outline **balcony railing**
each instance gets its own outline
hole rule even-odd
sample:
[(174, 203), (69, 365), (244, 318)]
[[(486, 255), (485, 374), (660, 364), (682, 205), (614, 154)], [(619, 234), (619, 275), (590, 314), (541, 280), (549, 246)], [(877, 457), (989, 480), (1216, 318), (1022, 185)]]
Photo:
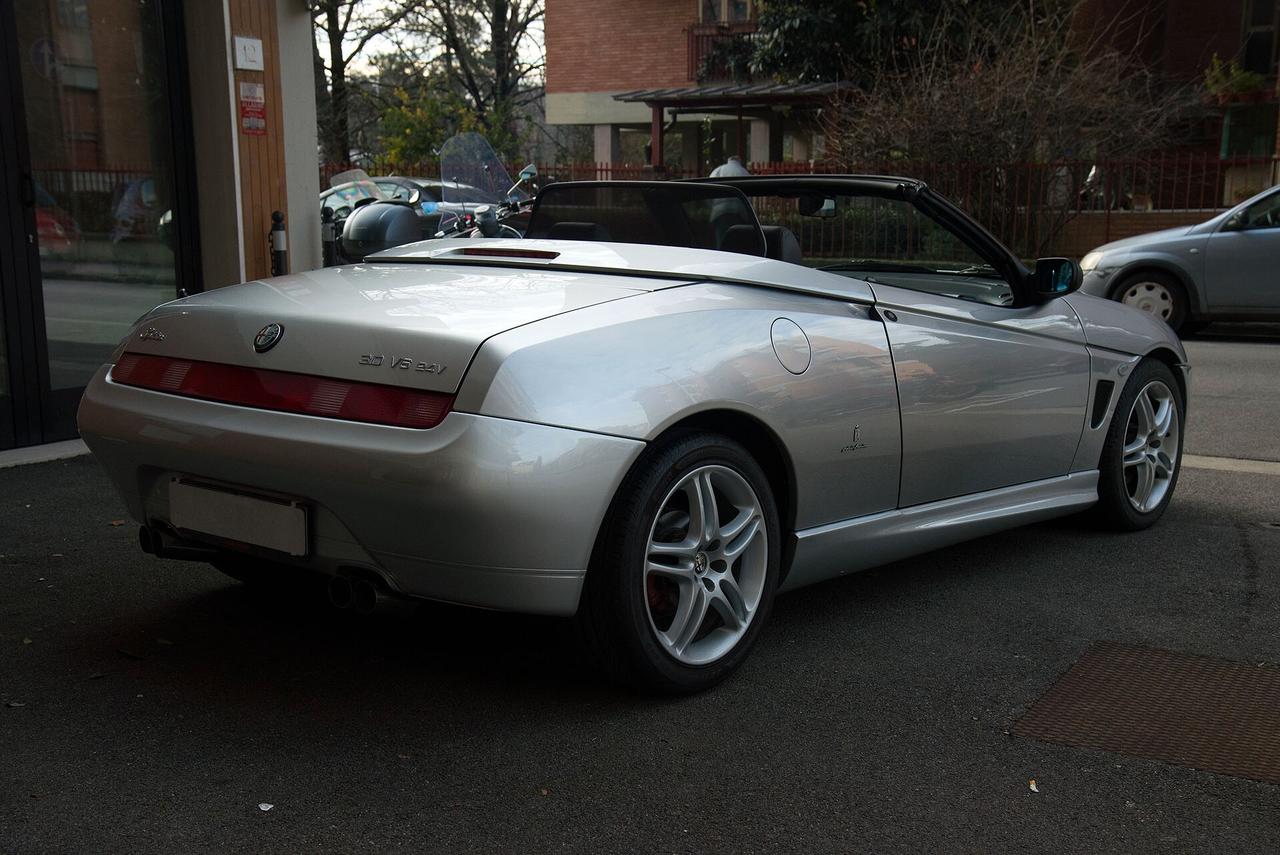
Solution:
[(757, 27), (754, 21), (727, 23), (712, 22), (708, 23), (696, 22), (688, 26), (687, 71), (687, 80), (698, 81), (700, 69), (706, 71), (702, 76), (704, 80), (727, 80), (730, 75), (728, 69), (722, 62), (703, 67), (704, 60), (713, 53), (717, 45), (739, 39), (750, 38), (756, 31)]

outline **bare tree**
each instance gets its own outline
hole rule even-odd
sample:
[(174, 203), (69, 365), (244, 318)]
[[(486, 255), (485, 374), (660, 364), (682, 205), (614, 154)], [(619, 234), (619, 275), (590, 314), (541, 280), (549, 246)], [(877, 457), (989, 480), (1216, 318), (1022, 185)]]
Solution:
[(322, 34), (326, 50), (322, 53), (319, 42), (315, 43), (313, 58), (317, 73), (317, 96), (321, 143), (327, 160), (333, 163), (347, 163), (351, 153), (350, 103), (350, 66), (372, 40), (389, 32), (400, 24), (417, 4), (412, 0), (374, 3), (367, 0), (309, 0), (315, 28)]
[(1050, 5), (1049, 11), (1014, 10), (993, 23), (965, 28), (970, 35), (966, 44), (957, 45), (949, 37), (956, 32), (943, 13), (917, 50), (880, 72), (866, 88), (851, 90), (828, 118), (827, 129), (836, 156), (849, 160), (903, 157), (910, 160), (964, 162), (1050, 161), (1104, 153), (1115, 157), (1162, 146), (1189, 100), (1187, 91), (1165, 87), (1136, 58), (1111, 46), (1106, 29), (1096, 28), (1085, 37), (1072, 25), (1079, 2)]
[[(1162, 84), (1133, 54), (1117, 49), (1117, 43), (1137, 44), (1146, 21), (1142, 12), (1119, 16), (1109, 25), (1076, 26), (1079, 0), (1037, 4), (1030, 0), (997, 19), (954, 26), (954, 7), (942, 12), (915, 49), (879, 71), (865, 87), (850, 90), (823, 116), (828, 156), (850, 167), (894, 163), (939, 175), (957, 197), (972, 192), (1006, 197), (1006, 203), (995, 208), (1028, 221), (1031, 206), (1054, 208), (1051, 214), (1041, 209), (1030, 239), (1044, 245), (1072, 214), (1084, 176), (1074, 174), (1081, 163), (1154, 151), (1167, 144), (1186, 108), (1195, 102), (1194, 92)], [(1139, 38), (1113, 38), (1117, 26)], [(1016, 176), (1012, 165), (1026, 165)], [(1003, 224), (987, 223), (999, 233)], [(956, 32), (968, 34), (957, 43)]]
[(538, 99), (545, 59), (540, 40), (544, 9), (542, 0), (421, 0), (408, 17), (404, 31), (417, 37), (418, 41), (439, 46), (439, 51), (428, 60), (442, 72), (451, 91), (462, 96), (485, 128), (499, 138), (510, 137), (515, 113)]

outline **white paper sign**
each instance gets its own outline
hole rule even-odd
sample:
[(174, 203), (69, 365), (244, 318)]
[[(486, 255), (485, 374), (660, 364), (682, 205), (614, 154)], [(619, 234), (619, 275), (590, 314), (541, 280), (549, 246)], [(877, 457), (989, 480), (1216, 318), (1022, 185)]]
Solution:
[(239, 36), (234, 37), (235, 68), (241, 70), (264, 71), (264, 63), (262, 43), (261, 39)]

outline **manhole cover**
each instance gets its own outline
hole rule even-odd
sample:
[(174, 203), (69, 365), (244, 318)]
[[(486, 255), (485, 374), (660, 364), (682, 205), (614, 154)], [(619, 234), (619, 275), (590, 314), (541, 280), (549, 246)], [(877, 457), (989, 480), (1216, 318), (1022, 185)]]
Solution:
[(1015, 725), (1012, 732), (1018, 736), (1077, 747), (1102, 749), (1223, 774), (1280, 784), (1280, 670), (1253, 665), (1112, 642), (1096, 643)]

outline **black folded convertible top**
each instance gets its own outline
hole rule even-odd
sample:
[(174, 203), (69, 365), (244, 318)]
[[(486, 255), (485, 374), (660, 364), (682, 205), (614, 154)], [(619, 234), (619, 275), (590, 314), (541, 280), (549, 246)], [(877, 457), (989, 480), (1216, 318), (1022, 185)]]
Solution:
[(553, 184), (543, 188), (535, 200), (525, 237), (531, 238), (607, 241), (721, 250), (761, 256), (766, 255), (766, 240), (755, 212), (741, 190), (716, 184), (654, 181), (602, 181)]

